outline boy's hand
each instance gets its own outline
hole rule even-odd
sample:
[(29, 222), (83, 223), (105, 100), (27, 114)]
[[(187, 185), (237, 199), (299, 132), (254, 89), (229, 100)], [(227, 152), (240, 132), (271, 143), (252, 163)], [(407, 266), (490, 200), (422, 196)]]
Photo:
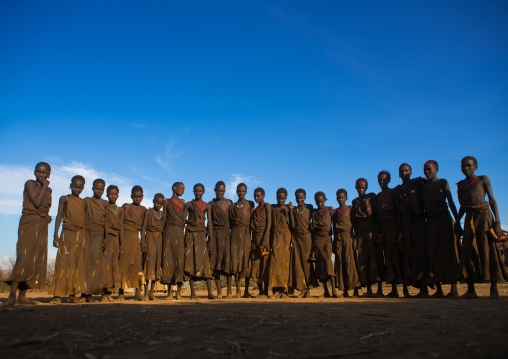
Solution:
[(289, 210), (292, 210), (293, 209), (293, 205), (292, 202), (289, 202), (288, 206)]
[(57, 235), (54, 236), (53, 246), (56, 248), (58, 248), (58, 239), (59, 239)]
[(119, 249), (119, 257), (123, 255), (123, 250), (121, 246)]
[(48, 187), (50, 183), (48, 179), (42, 179), (40, 183), (41, 183), (43, 188), (46, 187), (46, 188)]
[(142, 242), (141, 245), (141, 249), (143, 253), (147, 253), (147, 248), (146, 243)]
[(353, 249), (356, 250), (357, 250), (357, 239), (354, 239), (353, 242)]
[(464, 231), (463, 230), (460, 224), (460, 222), (456, 222), (454, 226), (454, 231), (456, 236), (460, 238), (461, 237), (462, 237)]
[(51, 223), (52, 219), (52, 217), (48, 215), (47, 218), (48, 224)]

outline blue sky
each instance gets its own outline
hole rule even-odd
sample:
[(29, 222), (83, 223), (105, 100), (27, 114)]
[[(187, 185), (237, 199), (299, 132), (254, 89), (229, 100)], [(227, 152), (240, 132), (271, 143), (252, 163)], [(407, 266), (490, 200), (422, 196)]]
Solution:
[(508, 129), (508, 3), (501, 1), (389, 1), (335, 2), (279, 1), (177, 2), (155, 1), (98, 1), (76, 2), (3, 0), (0, 4), (0, 154), (0, 225), (4, 235), (0, 245), (0, 257), (14, 255), (23, 186), (38, 161), (49, 161), (54, 168), (51, 185), (54, 189), (54, 214), (59, 196), (66, 193), (71, 175), (83, 173), (88, 181), (83, 195), (91, 195), (91, 184), (96, 175), (121, 186), (121, 201), (127, 201), (131, 185), (140, 184), (145, 188), (146, 205), (157, 191), (169, 196), (171, 183), (183, 180), (187, 189), (184, 199), (192, 199), (192, 185), (200, 181), (206, 185), (205, 199), (212, 199), (215, 181), (224, 180), (233, 199), (234, 185), (243, 180), (249, 185), (249, 199), (255, 186), (265, 187), (268, 202), (275, 202), (275, 189), (285, 186), (291, 194), (300, 186), (307, 190), (309, 203), (314, 192), (324, 190), (329, 199), (328, 204), (336, 206), (334, 193), (339, 187), (349, 190), (349, 202), (355, 197), (354, 182), (358, 177), (367, 177), (372, 191), (379, 192), (376, 175), (382, 168), (392, 172), (392, 187), (400, 183), (396, 170), (403, 161), (412, 165), (414, 175), (422, 175), (423, 162), (432, 158), (440, 163), (439, 177), (448, 179), (455, 195), (455, 183), (461, 179), (460, 158), (471, 154), (479, 160), (478, 174), (489, 175), (500, 209), (501, 223), (508, 224), (507, 188), (508, 172), (504, 166), (508, 148), (505, 136)]

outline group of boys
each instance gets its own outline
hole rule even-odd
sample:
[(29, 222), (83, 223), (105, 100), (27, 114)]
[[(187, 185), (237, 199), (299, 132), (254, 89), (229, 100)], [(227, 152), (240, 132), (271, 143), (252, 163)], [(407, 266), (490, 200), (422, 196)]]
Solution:
[[(402, 284), (404, 297), (409, 297), (408, 285), (419, 288), (418, 297), (429, 297), (428, 288), (436, 288), (435, 297), (445, 297), (441, 284), (451, 284), (450, 297), (458, 297), (456, 282), (463, 279), (469, 284), (465, 298), (476, 298), (474, 282), (485, 281), (491, 282), (491, 298), (498, 298), (497, 283), (508, 279), (504, 261), (504, 238), (500, 226), (497, 205), (487, 176), (475, 176), (477, 160), (469, 156), (462, 159), (461, 164), (465, 178), (457, 184), (460, 209), (456, 210), (447, 180), (437, 178), (438, 163), (431, 160), (424, 164), (424, 178), (411, 179), (412, 169), (407, 163), (398, 167), (402, 184), (390, 190), (390, 172), (382, 171), (377, 175), (381, 193), (367, 193), (367, 180), (361, 178), (356, 181), (357, 198), (347, 207), (347, 190), (337, 190), (338, 209), (326, 206), (327, 198), (322, 191), (314, 195), (316, 207), (305, 203), (307, 193), (302, 188), (295, 191), (296, 206), (287, 201), (288, 191), (282, 187), (276, 191), (277, 204), (266, 204), (264, 188), (255, 188), (253, 195), (256, 203), (246, 200), (247, 186), (242, 183), (237, 186), (237, 202), (224, 198), (226, 186), (221, 180), (215, 186), (215, 198), (208, 203), (203, 202), (204, 185), (194, 185), (194, 200), (186, 202), (181, 198), (186, 187), (180, 182), (173, 183), (172, 196), (167, 200), (161, 192), (154, 196), (152, 209), (142, 206), (143, 188), (135, 185), (131, 193), (132, 202), (118, 207), (119, 188), (97, 178), (93, 183), (93, 197), (79, 198), (86, 182), (82, 176), (73, 176), (70, 187), (71, 194), (60, 197), (53, 244), (58, 249), (54, 275), (49, 291), (54, 297), (51, 303), (60, 303), (65, 296), (68, 302), (94, 301), (93, 295), (102, 294), (101, 302), (113, 302), (112, 293), (118, 291), (118, 300), (123, 300), (125, 288), (135, 288), (135, 300), (154, 300), (155, 283), (159, 282), (168, 286), (168, 299), (180, 299), (182, 284), (189, 280), (192, 299), (196, 299), (195, 281), (205, 280), (209, 299), (222, 298), (221, 278), (226, 277), (227, 298), (252, 297), (249, 291), (251, 278), (256, 280), (260, 298), (267, 298), (271, 287), (274, 298), (286, 298), (296, 290), (300, 292), (299, 297), (309, 297), (311, 288), (324, 284), (324, 297), (358, 296), (360, 288), (367, 287), (364, 296), (383, 297), (382, 282), (390, 283), (392, 287), (389, 297), (398, 297), (397, 284)], [(19, 288), (18, 302), (27, 304), (26, 292), (28, 288), (42, 289), (46, 286), (47, 244), (51, 191), (49, 187), (50, 165), (42, 162), (35, 165), (35, 180), (28, 180), (25, 185), (22, 216), (20, 221), (16, 263), (7, 283), (11, 285), (11, 293), (5, 305), (13, 305)], [(239, 284), (245, 278), (245, 290), (242, 296)], [(212, 280), (216, 281), (216, 296), (212, 291)], [(465, 213), (464, 230), (459, 224)], [(236, 286), (236, 295), (232, 293), (233, 278)], [(101, 199), (106, 190), (108, 201)], [(375, 294), (371, 287), (376, 284), (378, 288)]]

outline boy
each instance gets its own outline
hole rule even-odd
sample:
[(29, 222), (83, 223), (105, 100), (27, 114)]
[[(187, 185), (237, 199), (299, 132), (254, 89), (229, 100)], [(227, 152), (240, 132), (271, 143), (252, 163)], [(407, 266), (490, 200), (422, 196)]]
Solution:
[(185, 224), (184, 209), (185, 201), (179, 198), (184, 194), (185, 187), (182, 182), (175, 182), (172, 187), (172, 197), (165, 200), (164, 207), (164, 211), (163, 215), (165, 219), (165, 223), (163, 232), (162, 257), (162, 270), (161, 283), (168, 285), (168, 293), (167, 300), (173, 300), (173, 291), (172, 286), (177, 284), (176, 300), (181, 300), (181, 287), (183, 283), (184, 259), (185, 254), (184, 243), (184, 234)]
[[(312, 213), (312, 238), (316, 253), (316, 258), (315, 269), (317, 279), (323, 283), (324, 291), (324, 297), (330, 297), (337, 298), (341, 297), (336, 290), (335, 272), (334, 271), (332, 257), (332, 231), (331, 229), (333, 213), (334, 212), (333, 208), (325, 206), (326, 198), (325, 194), (322, 192), (317, 192), (314, 197), (317, 208)], [(330, 280), (332, 288), (332, 294), (330, 295), (327, 284)]]
[(140, 240), (140, 233), (146, 212), (147, 208), (141, 205), (143, 198), (143, 188), (137, 185), (132, 188), (131, 194), (132, 204), (125, 203), (122, 207), (124, 209), (122, 247), (123, 254), (119, 259), (119, 269), (122, 282), (122, 286), (119, 292), (118, 301), (124, 301), (124, 290), (127, 288), (135, 288), (135, 301), (142, 301), (141, 292), (141, 286), (143, 283), (143, 276)]
[(27, 180), (24, 186), (23, 199), (22, 215), (19, 223), (16, 262), (10, 276), (6, 282), (11, 286), (10, 294), (7, 300), (4, 304), (10, 306), (14, 305), (16, 301), (16, 292), (19, 288), (19, 292), (17, 301), (21, 304), (35, 304), (26, 298), (26, 293), (29, 288), (41, 290), (45, 288), (46, 284), (47, 258), (48, 225), (51, 221), (51, 217), (48, 215), (52, 200), (52, 191), (49, 187), (49, 179), (51, 171), (50, 165), (45, 162), (41, 162), (36, 165), (34, 170), (35, 180)]
[(250, 274), (246, 277), (245, 292), (249, 297), (249, 286), (250, 278), (256, 278), (259, 291), (257, 298), (268, 298), (268, 289), (270, 250), (270, 232), (272, 221), (271, 210), (271, 206), (264, 201), (265, 195), (264, 189), (259, 187), (254, 190), (254, 197), (255, 201), (258, 205), (255, 209), (252, 214), (250, 227), (252, 236)]
[(270, 258), (269, 273), (269, 287), (271, 287), (274, 294), (274, 298), (288, 298), (288, 290), (290, 278), (291, 250), (290, 252), (291, 240), (291, 234), (288, 223), (289, 209), (285, 203), (287, 196), (287, 190), (284, 188), (279, 188), (276, 192), (277, 204), (273, 206), (272, 217), (272, 242)]
[(107, 197), (109, 201), (107, 209), (107, 234), (103, 245), (104, 251), (104, 256), (102, 262), (103, 266), (102, 271), (104, 287), (101, 302), (113, 302), (114, 300), (111, 296), (113, 290), (121, 289), (121, 280), (119, 270), (118, 259), (122, 254), (121, 245), (122, 247), (123, 229), (124, 209), (115, 204), (119, 196), (119, 188), (115, 185), (111, 185), (107, 187)]
[(84, 199), (85, 207), (85, 244), (84, 259), (86, 263), (86, 281), (87, 285), (86, 296), (86, 302), (95, 302), (91, 295), (101, 294), (103, 290), (103, 277), (102, 273), (103, 265), (103, 247), (107, 230), (107, 222), (106, 220), (108, 208), (108, 202), (101, 199), (105, 189), (106, 182), (102, 179), (95, 179), (92, 187), (93, 197), (87, 197)]
[[(496, 199), (495, 201), (489, 178), (484, 175), (474, 175), (477, 168), (477, 160), (471, 156), (466, 156), (461, 161), (461, 169), (466, 178), (457, 183), (458, 189), (458, 197), (460, 205), (457, 221), (455, 225), (458, 232), (461, 232), (460, 220), (465, 213), (464, 228), (460, 265), (460, 269), (465, 273), (468, 286), (468, 291), (462, 296), (467, 299), (477, 299), (474, 285), (475, 281), (490, 281), (490, 299), (499, 299), (497, 284), (508, 279), (508, 274), (504, 265), (504, 256), (495, 240), (488, 240), (486, 232), (493, 228), (498, 237), (502, 234)], [(485, 195), (489, 201), (485, 202)]]
[(314, 268), (309, 260), (312, 249), (312, 237), (310, 232), (312, 213), (313, 209), (311, 205), (305, 204), (306, 195), (306, 191), (300, 188), (295, 191), (295, 196), (297, 207), (293, 208), (291, 201), (288, 206), (290, 210), (289, 215), (289, 222), (293, 237), (292, 279), (291, 287), (301, 292), (298, 298), (310, 298), (310, 288), (317, 285), (315, 277)]
[[(235, 276), (236, 292), (235, 298), (240, 298), (240, 279), (245, 277), (250, 273), (249, 263), (249, 259), (251, 247), (251, 237), (249, 229), (251, 216), (254, 206), (252, 202), (245, 199), (247, 192), (247, 185), (243, 183), (237, 184), (238, 201), (230, 207), (231, 242), (231, 273)], [(250, 298), (251, 297), (248, 291), (248, 287), (246, 284), (244, 297)]]
[(221, 275), (226, 276), (227, 280), (227, 299), (232, 299), (232, 293), (231, 288), (232, 284), (231, 267), (230, 244), (231, 239), (230, 236), (229, 209), (233, 201), (224, 198), (226, 187), (224, 181), (218, 181), (215, 186), (215, 191), (216, 197), (209, 203), (211, 206), (211, 214), (213, 226), (213, 230), (209, 241), (210, 249), (210, 265), (213, 271), (217, 292), (217, 299), (222, 299)]
[[(211, 204), (203, 202), (202, 197), (205, 192), (204, 185), (199, 183), (194, 186), (194, 191), (195, 199), (184, 206), (184, 218), (187, 218), (185, 236), (185, 259), (184, 276), (189, 280), (191, 292), (191, 299), (198, 299), (195, 290), (194, 282), (198, 280), (206, 280), (206, 284), (208, 291), (208, 299), (215, 299), (212, 293), (211, 288), (212, 271), (210, 266), (208, 245), (207, 240), (207, 234), (213, 233), (213, 225), (210, 217), (211, 211)], [(208, 218), (208, 226), (206, 227), (205, 222)]]
[(154, 289), (156, 281), (160, 281), (161, 277), (162, 243), (162, 234), (165, 219), (161, 210), (164, 204), (165, 199), (163, 193), (158, 193), (154, 195), (153, 204), (153, 208), (148, 209), (147, 213), (145, 216), (141, 233), (141, 246), (142, 250), (145, 255), (144, 266), (145, 281), (151, 281), (150, 286), (150, 290), (148, 293), (148, 282), (145, 283), (145, 300), (155, 300), (154, 293)]
[[(76, 298), (77, 294), (85, 293), (86, 289), (84, 276), (86, 269), (85, 264), (80, 257), (85, 240), (84, 230), (85, 222), (85, 211), (84, 200), (79, 197), (84, 188), (85, 180), (82, 176), (77, 175), (72, 178), (70, 186), (71, 194), (60, 198), (58, 212), (56, 219), (53, 246), (58, 249), (55, 266), (54, 278), (49, 291), (55, 298), (49, 303), (56, 304), (61, 302), (61, 297), (68, 295), (68, 303), (75, 303), (83, 301)], [(58, 236), (60, 225), (63, 219), (63, 228), (60, 237)]]

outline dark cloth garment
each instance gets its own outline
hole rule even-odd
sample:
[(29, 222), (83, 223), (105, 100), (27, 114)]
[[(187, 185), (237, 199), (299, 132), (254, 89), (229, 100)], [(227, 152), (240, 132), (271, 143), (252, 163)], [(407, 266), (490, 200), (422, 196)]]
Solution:
[(146, 215), (148, 216), (146, 225), (145, 240), (147, 251), (144, 257), (144, 273), (146, 280), (159, 281), (161, 277), (162, 270), (161, 266), (162, 260), (162, 234), (164, 227), (164, 219), (162, 211), (155, 212), (153, 208), (149, 208)]
[(351, 290), (356, 288), (359, 280), (356, 266), (353, 246), (352, 225), (350, 217), (351, 207), (349, 206), (341, 213), (339, 208), (337, 208), (334, 213), (334, 241), (336, 249), (335, 258), (336, 287), (341, 290)]
[[(26, 188), (23, 193), (23, 207), (18, 229), (18, 240), (16, 248), (16, 261), (11, 273), (6, 283), (10, 285), (14, 281), (19, 282), (18, 286), (19, 290), (32, 289), (42, 290), (46, 288), (47, 259), (48, 243), (48, 215), (52, 201), (51, 190), (46, 190), (43, 200), (39, 208), (36, 208), (30, 200)], [(35, 187), (37, 197), (43, 189), (38, 185)]]
[(465, 196), (468, 190), (467, 188), (462, 188), (458, 183), (458, 197), (461, 208), (465, 210), (464, 231), (462, 241), (462, 247), (460, 255), (460, 265), (459, 270), (467, 280), (479, 282), (483, 281), (500, 282), (505, 282), (508, 278), (508, 274), (505, 266), (504, 255), (498, 243), (493, 242), (488, 239), (486, 232), (493, 227), (493, 217), (487, 202), (479, 203), (469, 203)]
[(427, 257), (429, 268), (429, 278), (431, 282), (447, 284), (456, 283), (459, 279), (459, 260), (460, 242), (454, 233), (454, 222), (449, 212), (445, 194), (442, 189), (438, 192), (431, 192), (431, 187), (432, 183), (425, 183), (422, 188), (423, 201), (427, 219)]
[(135, 206), (129, 203), (124, 209), (123, 236), (121, 245), (123, 253), (119, 259), (119, 270), (122, 283), (122, 289), (133, 288), (139, 289), (139, 279), (143, 276), (142, 265), (142, 257), (140, 243), (140, 233), (143, 223), (142, 206)]
[(395, 199), (393, 190), (389, 188), (387, 195), (393, 197), (393, 203), (390, 205), (387, 200), (384, 204), (382, 200), (383, 193), (381, 191), (377, 196), (377, 208), (379, 231), (383, 238), (385, 248), (384, 253), (386, 268), (384, 279), (387, 283), (402, 283), (402, 275), (401, 273), (402, 263), (400, 263), (400, 253), (396, 242), (398, 238), (399, 231), (395, 206)]
[(211, 202), (212, 207), (211, 211), (212, 223), (213, 225), (211, 238), (210, 239), (213, 243), (212, 251), (210, 254), (210, 265), (215, 275), (228, 275), (231, 271), (231, 258), (230, 247), (231, 237), (230, 233), (229, 210), (221, 208), (224, 203), (224, 200), (220, 206), (215, 205)]
[(123, 224), (118, 213), (119, 208), (117, 206), (115, 210), (109, 208), (107, 216), (108, 226), (108, 236), (105, 248), (103, 253), (104, 257), (102, 261), (102, 269), (103, 287), (111, 291), (116, 291), (121, 288), (121, 281), (118, 262), (119, 256), (119, 238), (121, 229)]
[(352, 221), (357, 242), (358, 274), (361, 285), (364, 286), (373, 282), (377, 282), (382, 280), (379, 266), (383, 267), (383, 261), (377, 252), (374, 237), (376, 230), (376, 218), (377, 212), (376, 197), (374, 193), (369, 193), (364, 196), (356, 198), (352, 201), (351, 212), (350, 216)]
[(189, 212), (193, 211), (195, 220), (186, 222), (185, 239), (185, 249), (184, 272), (184, 276), (186, 280), (203, 280), (212, 278), (212, 270), (210, 266), (208, 246), (206, 235), (206, 226), (205, 224), (206, 218), (204, 213), (202, 213), (202, 208), (199, 208), (195, 201), (192, 201)]
[(162, 253), (162, 274), (161, 283), (171, 285), (182, 284), (184, 280), (184, 267), (185, 247), (184, 234), (185, 222), (183, 206), (183, 201), (179, 199), (177, 203), (173, 203), (172, 197), (167, 201), (165, 209), (166, 217), (163, 234)]
[(87, 289), (85, 280), (86, 264), (82, 257), (83, 249), (85, 242), (84, 226), (85, 222), (85, 212), (82, 198), (68, 195), (67, 202), (63, 211), (63, 228), (59, 239), (59, 243), (55, 265), (55, 271), (53, 281), (48, 292), (53, 296), (60, 297), (85, 293)]
[(317, 210), (314, 210), (312, 216), (312, 223), (311, 227), (312, 239), (316, 253), (315, 274), (317, 279), (322, 280), (326, 280), (335, 276), (334, 268), (332, 258), (332, 235), (331, 224), (326, 223)]
[[(269, 276), (270, 254), (262, 256), (259, 247), (261, 244), (267, 223), (266, 213), (266, 209), (258, 206), (251, 216), (251, 222), (250, 227), (252, 235), (252, 241), (250, 259), (250, 273), (247, 277), (262, 279), (268, 282)], [(269, 253), (270, 251), (271, 238), (265, 246), (265, 248)], [(268, 204), (264, 203), (263, 206)]]
[(85, 244), (83, 247), (82, 255), (86, 265), (86, 277), (87, 289), (86, 294), (92, 295), (101, 293), (104, 287), (103, 274), (102, 275), (103, 268), (104, 252), (103, 247), (105, 236), (105, 227), (107, 212), (101, 203), (102, 199), (98, 200), (88, 197), (84, 199), (85, 205)]
[(282, 212), (278, 207), (273, 206), (272, 211), (271, 246), (271, 250), (269, 268), (269, 288), (288, 288), (290, 279), (291, 251), (290, 252), (291, 238), (291, 233), (289, 229), (288, 220), (289, 209), (286, 206), (286, 213)]
[(309, 260), (312, 249), (312, 238), (310, 230), (310, 218), (308, 221), (303, 215), (307, 208), (302, 212), (298, 212), (297, 208), (293, 208), (293, 212), (295, 223), (295, 227), (292, 231), (293, 239), (293, 251), (291, 269), (291, 287), (300, 291), (313, 287), (318, 285), (315, 275), (314, 268)]
[(233, 204), (230, 209), (231, 240), (231, 273), (239, 276), (239, 278), (244, 278), (250, 274), (250, 265), (249, 260), (251, 248), (251, 237), (249, 228), (250, 224), (250, 218), (243, 213), (241, 209), (237, 207), (237, 204)]

